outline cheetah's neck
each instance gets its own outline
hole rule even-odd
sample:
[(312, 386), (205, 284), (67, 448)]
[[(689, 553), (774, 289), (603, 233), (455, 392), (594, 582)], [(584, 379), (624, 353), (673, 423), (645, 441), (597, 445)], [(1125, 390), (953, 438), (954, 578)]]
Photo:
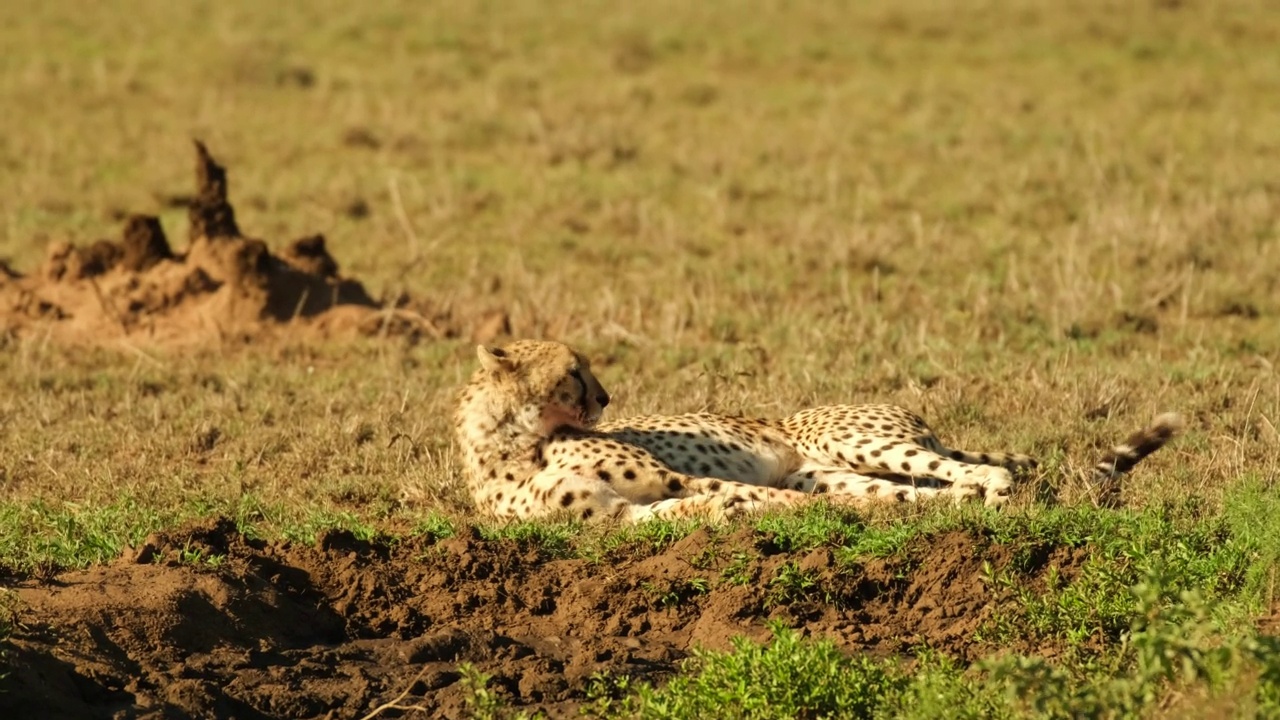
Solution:
[(459, 409), (458, 438), (463, 454), (469, 482), (474, 491), (491, 482), (510, 479), (521, 479), (531, 476), (543, 467), (542, 448), (547, 438), (543, 435), (540, 409), (534, 406), (512, 407), (495, 406), (484, 402), (485, 398), (468, 398)]

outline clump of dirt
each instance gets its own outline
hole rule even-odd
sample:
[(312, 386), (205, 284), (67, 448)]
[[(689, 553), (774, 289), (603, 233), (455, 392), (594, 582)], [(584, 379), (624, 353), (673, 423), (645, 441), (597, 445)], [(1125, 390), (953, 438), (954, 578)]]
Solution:
[[(734, 635), (765, 641), (770, 618), (835, 641), (849, 653), (903, 656), (922, 643), (965, 660), (993, 649), (975, 641), (973, 631), (1006, 602), (983, 582), (984, 561), (999, 569), (1010, 561), (1008, 549), (964, 532), (942, 535), (920, 543), (901, 558), (843, 566), (828, 548), (787, 554), (750, 529), (727, 534), (702, 529), (657, 553), (645, 546), (616, 551), (604, 561), (555, 557), (531, 543), (485, 540), (473, 529), (448, 539), (419, 538), (398, 543), (364, 542), (345, 532), (327, 532), (312, 546), (249, 539), (221, 519), (181, 532), (157, 534), (112, 565), (37, 579), (9, 580), (21, 608), (9, 646), (0, 709), (6, 717), (99, 717), (123, 712), (128, 715), (322, 718), (359, 716), (404, 691), (433, 718), (463, 716), (467, 697), (458, 666), (465, 661), (494, 676), (490, 686), (514, 706), (542, 709), (553, 717), (576, 716), (592, 675), (601, 671), (659, 683), (675, 672), (694, 646), (727, 649)], [(1068, 577), (1084, 556), (1071, 552), (1041, 558)], [(791, 585), (776, 578), (800, 573), (814, 582)]]
[(129, 215), (119, 241), (103, 240), (79, 247), (66, 242), (51, 243), (42, 266), (26, 276), (0, 264), (0, 335), (44, 331), (57, 340), (81, 344), (107, 344), (122, 339), (162, 344), (204, 343), (212, 339), (248, 339), (279, 327), (301, 328), (324, 335), (387, 334), (433, 337), (458, 336), (462, 330), (451, 316), (404, 298), (388, 303), (375, 301), (360, 282), (342, 275), (321, 234), (294, 240), (274, 255), (264, 241), (242, 235), (229, 199), (226, 170), (196, 141), (196, 193), (189, 203), (189, 242), (185, 252), (175, 253), (157, 217)]
[(1257, 623), (1260, 633), (1267, 636), (1280, 637), (1280, 601), (1272, 604), (1267, 613), (1258, 619)]

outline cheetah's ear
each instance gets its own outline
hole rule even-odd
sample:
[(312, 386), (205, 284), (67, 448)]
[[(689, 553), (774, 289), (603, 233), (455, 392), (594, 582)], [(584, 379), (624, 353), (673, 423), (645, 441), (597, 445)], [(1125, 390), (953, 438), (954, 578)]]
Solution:
[(482, 368), (490, 372), (495, 372), (509, 370), (513, 367), (510, 356), (501, 348), (482, 345), (477, 345), (477, 356)]

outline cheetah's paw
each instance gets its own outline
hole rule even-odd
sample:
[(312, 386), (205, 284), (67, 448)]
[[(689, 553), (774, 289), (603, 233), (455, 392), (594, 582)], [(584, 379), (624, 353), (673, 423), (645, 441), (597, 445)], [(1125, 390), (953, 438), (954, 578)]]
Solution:
[(1007, 468), (995, 466), (976, 466), (967, 477), (954, 483), (951, 489), (957, 500), (981, 498), (987, 507), (995, 507), (1005, 504), (1010, 498), (1013, 487), (1013, 476)]

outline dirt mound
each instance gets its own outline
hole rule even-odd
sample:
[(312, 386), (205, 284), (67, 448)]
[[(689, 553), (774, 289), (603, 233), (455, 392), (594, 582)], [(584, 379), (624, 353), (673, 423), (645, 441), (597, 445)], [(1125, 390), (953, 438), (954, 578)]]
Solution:
[[(798, 554), (779, 552), (768, 538), (747, 530), (728, 535), (701, 530), (657, 553), (638, 547), (615, 551), (602, 560), (555, 558), (533, 544), (483, 540), (476, 532), (438, 541), (426, 538), (391, 544), (363, 542), (342, 531), (326, 534), (313, 546), (255, 541), (238, 534), (230, 521), (218, 521), (180, 533), (158, 534), (113, 565), (63, 574), (50, 581), (9, 581), (19, 599), (18, 627), (11, 640), (0, 710), (4, 717), (207, 716), (321, 718), (358, 716), (410, 687), (412, 702), (428, 708), (431, 717), (457, 717), (465, 710), (459, 663), (468, 662), (493, 675), (492, 686), (513, 705), (540, 707), (555, 717), (576, 715), (593, 672), (604, 671), (656, 682), (668, 677), (695, 646), (725, 649), (736, 634), (763, 641), (768, 618), (834, 639), (849, 652), (900, 655), (923, 643), (966, 660), (987, 649), (975, 644), (972, 633), (1005, 599), (993, 595), (982, 580), (984, 561), (999, 569), (1010, 561), (1008, 549), (964, 533), (947, 534), (920, 543), (904, 558), (843, 567), (827, 548)], [(1072, 575), (1082, 556), (1042, 552), (1039, 561)]]
[(189, 244), (184, 253), (174, 253), (158, 218), (142, 215), (128, 217), (119, 241), (101, 240), (81, 248), (65, 242), (52, 243), (41, 266), (27, 277), (0, 263), (0, 336), (43, 330), (59, 341), (100, 345), (123, 339), (169, 344), (248, 338), (285, 325), (329, 335), (390, 333), (435, 337), (455, 335), (460, 331), (452, 319), (421, 304), (376, 302), (359, 282), (342, 276), (321, 235), (301, 238), (274, 255), (264, 241), (243, 236), (229, 200), (226, 170), (196, 141), (197, 194), (189, 201)]

